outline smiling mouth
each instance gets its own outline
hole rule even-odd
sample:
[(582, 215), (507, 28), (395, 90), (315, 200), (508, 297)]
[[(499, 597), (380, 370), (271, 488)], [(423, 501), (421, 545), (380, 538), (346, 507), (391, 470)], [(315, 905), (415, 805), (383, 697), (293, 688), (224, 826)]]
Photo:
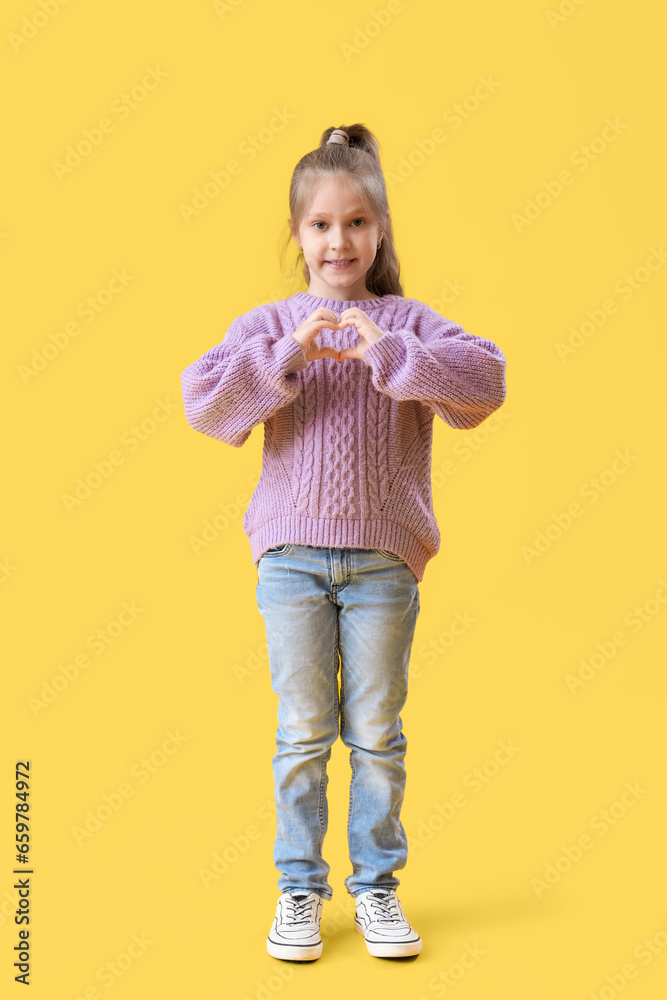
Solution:
[(350, 258), (346, 259), (334, 259), (328, 260), (325, 262), (335, 266), (342, 266), (353, 262), (356, 258)]

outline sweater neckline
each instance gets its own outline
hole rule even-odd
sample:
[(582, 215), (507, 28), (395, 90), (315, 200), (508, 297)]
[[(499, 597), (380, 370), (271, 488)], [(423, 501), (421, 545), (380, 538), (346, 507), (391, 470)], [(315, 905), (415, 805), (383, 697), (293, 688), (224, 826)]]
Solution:
[(350, 308), (358, 307), (364, 310), (376, 308), (387, 300), (395, 296), (388, 295), (362, 300), (331, 300), (313, 295), (307, 292), (299, 291), (294, 294), (294, 298), (306, 305), (313, 311), (319, 308), (327, 308), (335, 312), (340, 312)]

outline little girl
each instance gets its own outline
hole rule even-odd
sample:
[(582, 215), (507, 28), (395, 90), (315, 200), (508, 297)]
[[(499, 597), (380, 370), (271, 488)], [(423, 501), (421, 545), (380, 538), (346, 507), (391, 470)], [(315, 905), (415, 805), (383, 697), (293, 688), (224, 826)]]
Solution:
[(290, 185), (290, 230), (303, 256), (307, 290), (252, 309), (233, 320), (223, 340), (181, 373), (185, 414), (191, 428), (239, 448), (257, 425), (264, 423), (263, 471), (242, 521), (258, 576), (256, 597), (266, 630), (272, 690), (278, 695), (277, 751), (273, 759), (277, 827), (274, 855), (281, 893), (266, 945), (270, 955), (285, 960), (313, 960), (321, 955), (320, 921), (323, 901), (333, 897), (322, 849), (328, 824), (327, 763), (338, 734), (350, 752), (351, 778), (347, 834), (352, 871), (344, 885), (355, 900), (356, 926), (374, 957), (418, 955), (423, 942), (405, 917), (395, 890), (407, 858), (407, 840), (400, 816), (404, 795), (406, 742), (399, 713), (406, 701), (409, 658), (419, 606), (419, 582), (441, 542), (431, 496), (431, 451), (434, 414), (456, 430), (476, 427), (505, 401), (505, 357), (493, 341), (469, 334), (422, 302), (403, 295), (377, 141), (363, 124), (326, 129), (318, 147), (298, 161)]

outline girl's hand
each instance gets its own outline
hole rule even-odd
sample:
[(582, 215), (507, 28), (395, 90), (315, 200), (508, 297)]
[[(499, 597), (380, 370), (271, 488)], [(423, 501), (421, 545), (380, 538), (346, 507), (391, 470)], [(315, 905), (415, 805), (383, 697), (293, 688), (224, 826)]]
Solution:
[[(357, 306), (346, 310), (338, 318), (334, 312), (326, 308), (322, 307), (305, 320), (291, 336), (298, 342), (304, 351), (308, 362), (321, 358), (329, 357), (341, 361), (345, 358), (364, 358), (365, 350), (385, 333)], [(361, 338), (356, 345), (338, 351), (332, 347), (321, 347), (315, 339), (321, 329), (341, 330), (354, 325)]]
[(308, 362), (321, 358), (329, 357), (340, 360), (338, 351), (331, 347), (321, 347), (315, 339), (321, 329), (325, 328), (335, 330), (339, 328), (337, 315), (328, 309), (323, 307), (318, 309), (301, 324), (291, 335), (303, 349)]
[(359, 307), (353, 307), (341, 313), (338, 324), (338, 329), (343, 329), (353, 325), (357, 330), (361, 339), (352, 347), (345, 348), (338, 352), (338, 358), (341, 362), (344, 358), (363, 358), (366, 351), (370, 345), (385, 334)]

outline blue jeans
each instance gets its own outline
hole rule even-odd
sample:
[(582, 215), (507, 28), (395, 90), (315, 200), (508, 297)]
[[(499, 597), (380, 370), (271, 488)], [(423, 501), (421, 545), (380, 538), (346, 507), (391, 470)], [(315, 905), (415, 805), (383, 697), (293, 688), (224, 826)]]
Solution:
[(379, 886), (394, 888), (400, 883), (393, 873), (407, 864), (407, 840), (400, 816), (404, 796), (406, 740), (399, 715), (407, 696), (409, 658), (419, 607), (418, 579), (402, 558), (379, 549), (342, 548), (287, 544), (268, 549), (258, 562), (257, 604), (265, 623), (272, 689), (278, 696), (277, 752), (273, 758), (274, 790), (278, 817), (273, 861), (280, 872), (279, 891), (314, 891), (327, 900), (333, 896), (327, 877), (331, 868), (321, 855), (328, 824), (327, 764), (339, 732), (350, 753), (351, 777), (347, 834), (352, 873), (344, 882), (351, 896)]

